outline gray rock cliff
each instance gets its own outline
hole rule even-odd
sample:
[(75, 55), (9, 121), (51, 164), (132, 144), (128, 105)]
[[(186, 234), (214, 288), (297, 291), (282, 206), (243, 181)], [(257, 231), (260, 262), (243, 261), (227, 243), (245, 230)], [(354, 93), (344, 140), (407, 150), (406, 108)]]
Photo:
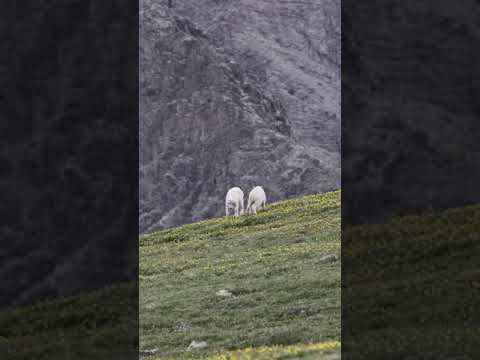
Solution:
[(305, 2), (285, 1), (275, 6), (267, 2), (241, 1), (198, 1), (194, 3), (176, 1), (174, 9), (169, 9), (164, 1), (142, 0), (140, 4), (140, 68), (139, 187), (140, 201), (139, 212), (140, 232), (147, 232), (220, 215), (224, 210), (223, 199), (229, 187), (239, 186), (247, 193), (255, 185), (263, 185), (270, 201), (312, 193), (322, 192), (339, 188), (340, 173), (339, 2)]
[(480, 64), (472, 55), (479, 44), (480, 32), (476, 24), (480, 15), (478, 2), (466, 1), (461, 8), (450, 2), (389, 1), (375, 6), (368, 3), (349, 1), (344, 4), (342, 38), (343, 67), (342, 78), (342, 101), (343, 127), (342, 172), (343, 198), (342, 224), (349, 224), (385, 222), (392, 216), (436, 210), (480, 202), (478, 187), (480, 173), (479, 116)]

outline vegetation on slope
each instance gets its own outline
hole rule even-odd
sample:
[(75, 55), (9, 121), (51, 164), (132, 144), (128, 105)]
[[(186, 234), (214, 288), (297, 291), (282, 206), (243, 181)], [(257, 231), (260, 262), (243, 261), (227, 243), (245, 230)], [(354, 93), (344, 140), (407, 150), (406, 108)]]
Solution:
[[(155, 233), (141, 238), (140, 327), (140, 349), (153, 350), (147, 360), (196, 358), (215, 359), (316, 359), (340, 348), (340, 261), (323, 256), (340, 254), (340, 192), (334, 192), (275, 204), (256, 216), (243, 216), (238, 219), (215, 219)], [(355, 227), (344, 230), (342, 248), (344, 305), (342, 316), (345, 325), (342, 347), (346, 359), (403, 359), (415, 353), (425, 359), (458, 358), (467, 353), (479, 359), (480, 317), (478, 302), (480, 295), (480, 206), (471, 206), (441, 213), (396, 219), (387, 224)], [(115, 360), (131, 358), (137, 350), (136, 336), (137, 322), (136, 284), (129, 284), (79, 296), (0, 313), (0, 355), (7, 360), (104, 358), (116, 352)], [(209, 342), (206, 349), (188, 352), (187, 348), (192, 340)], [(217, 290), (229, 290), (233, 297), (218, 297)]]
[[(197, 358), (222, 359), (280, 359), (296, 357), (315, 359), (340, 347), (340, 191), (272, 204), (256, 215), (244, 215), (239, 218), (220, 218), (153, 233), (140, 238), (140, 348), (144, 351), (151, 350), (151, 359), (174, 359)], [(205, 349), (190, 351), (186, 349), (192, 341), (206, 341), (208, 345)], [(222, 297), (217, 295), (218, 290), (228, 290), (233, 296)]]
[[(478, 304), (480, 297), (480, 205), (448, 210), (442, 213), (403, 217), (382, 225), (359, 226), (344, 230), (342, 245), (342, 266), (345, 270), (342, 275), (342, 297), (344, 304), (342, 311), (342, 319), (348, 325), (343, 333), (342, 348), (346, 359), (404, 359), (412, 355), (425, 359), (461, 358), (466, 359), (480, 358), (480, 312)], [(467, 354), (476, 356), (463, 357)]]
[(129, 360), (138, 355), (138, 336), (137, 332), (138, 322), (138, 304), (137, 299), (138, 284), (133, 283), (119, 285), (87, 294), (67, 298), (50, 302), (44, 302), (37, 305), (8, 311), (0, 312), (0, 358), (7, 360), (48, 360), (105, 359), (114, 356), (114, 360)]

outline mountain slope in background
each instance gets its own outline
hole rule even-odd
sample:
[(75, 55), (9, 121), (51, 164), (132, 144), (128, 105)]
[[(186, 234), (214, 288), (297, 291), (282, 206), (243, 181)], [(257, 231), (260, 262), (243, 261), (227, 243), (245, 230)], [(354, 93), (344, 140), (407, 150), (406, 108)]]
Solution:
[(46, 2), (12, 2), (4, 7), (1, 14), (3, 55), (0, 59), (0, 194), (0, 280), (2, 284), (0, 307), (25, 305), (42, 299), (66, 296), (138, 278), (137, 239), (138, 231), (135, 219), (138, 213), (137, 186), (137, 148), (137, 73), (137, 3), (124, 0), (112, 0), (97, 2), (81, 2), (74, 0), (54, 0)]
[[(139, 130), (140, 188), (139, 222), (141, 233), (219, 215), (223, 210), (223, 197), (230, 186), (241, 186), (245, 191), (258, 184), (264, 185), (270, 201), (306, 194), (339, 189), (340, 179), (339, 129), (339, 109), (334, 100), (340, 101), (338, 83), (338, 55), (327, 42), (323, 43), (305, 35), (313, 45), (299, 48), (280, 44), (270, 55), (280, 63), (267, 62), (264, 55), (234, 42), (221, 27), (213, 31), (206, 22), (198, 24), (177, 14), (190, 15), (180, 1), (172, 11), (161, 1), (143, 0), (140, 4), (140, 126)], [(218, 11), (233, 9), (248, 18), (255, 9), (242, 2), (236, 5), (225, 3)], [(275, 33), (289, 43), (295, 43), (295, 38), (281, 35), (276, 27), (257, 30), (261, 33)], [(249, 25), (233, 22), (225, 18), (224, 24), (252, 34)], [(262, 48), (264, 40), (253, 35), (245, 44)], [(278, 16), (289, 18), (293, 10), (287, 7)], [(318, 35), (305, 21), (305, 27), (321, 37), (329, 38), (329, 34)], [(191, 14), (202, 15), (200, 8), (192, 8)], [(215, 3), (204, 2), (204, 11)], [(282, 55), (282, 46), (291, 49)], [(323, 45), (326, 58), (320, 57)], [(263, 15), (266, 22), (269, 18), (268, 11)], [(298, 96), (306, 98), (304, 102), (299, 102)], [(281, 29), (290, 28), (286, 22)], [(320, 90), (325, 92), (323, 97), (319, 95)]]
[(480, 91), (480, 62), (470, 55), (480, 42), (480, 28), (476, 25), (480, 14), (478, 1), (467, 0), (459, 8), (452, 2), (377, 1), (373, 7), (371, 2), (347, 1), (343, 2), (342, 55), (342, 105), (343, 127), (342, 150), (342, 183), (344, 200), (343, 217), (344, 224), (382, 223), (393, 216), (457, 207), (480, 202), (479, 184), (480, 180), (480, 143), (477, 138), (480, 131), (480, 103), (477, 98)]

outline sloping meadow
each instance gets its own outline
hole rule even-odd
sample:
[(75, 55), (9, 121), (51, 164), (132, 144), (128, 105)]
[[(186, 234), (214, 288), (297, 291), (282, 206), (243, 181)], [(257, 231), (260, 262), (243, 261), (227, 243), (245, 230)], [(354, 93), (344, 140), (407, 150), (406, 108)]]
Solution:
[[(279, 358), (286, 356), (313, 356), (340, 349), (340, 191), (271, 204), (257, 215), (244, 215), (238, 218), (219, 218), (154, 233), (140, 238), (140, 349), (156, 358), (210, 357), (215, 358)], [(206, 342), (207, 347), (197, 350), (188, 350), (191, 341)]]
[[(467, 359), (480, 358), (480, 314), (478, 303), (480, 296), (480, 206), (471, 206), (442, 212), (398, 218), (384, 225), (359, 226), (344, 230), (342, 244), (342, 305), (342, 319), (345, 325), (342, 346), (346, 359), (403, 359), (415, 353), (423, 359), (457, 358)], [(467, 354), (476, 354), (476, 357), (466, 357)]]

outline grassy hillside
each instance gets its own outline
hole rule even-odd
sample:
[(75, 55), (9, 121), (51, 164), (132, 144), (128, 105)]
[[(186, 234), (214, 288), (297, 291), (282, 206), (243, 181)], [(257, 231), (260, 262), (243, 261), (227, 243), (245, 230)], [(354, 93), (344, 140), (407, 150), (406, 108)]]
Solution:
[(105, 359), (114, 356), (113, 360), (131, 360), (137, 353), (138, 343), (137, 330), (138, 322), (137, 318), (138, 310), (137, 296), (138, 284), (133, 283), (116, 286), (87, 294), (67, 298), (9, 311), (0, 312), (0, 360), (56, 360)]
[(438, 213), (399, 218), (383, 225), (356, 226), (343, 232), (342, 255), (343, 280), (342, 299), (347, 306), (342, 307), (342, 319), (348, 325), (343, 333), (342, 348), (346, 359), (404, 359), (414, 354), (423, 359), (480, 359), (480, 327), (480, 206), (471, 206)]
[[(147, 359), (181, 359), (192, 358), (223, 359), (283, 359), (292, 358), (317, 359), (330, 352), (340, 352), (340, 191), (272, 204), (257, 215), (244, 215), (239, 218), (218, 218), (155, 233), (140, 238), (140, 349), (150, 354)], [(208, 345), (205, 349), (188, 351), (187, 348), (192, 341), (206, 341)], [(232, 294), (229, 298), (216, 295), (219, 290), (228, 290)]]
[[(140, 349), (144, 351), (145, 360), (203, 358), (212, 360), (239, 359), (293, 359), (316, 360), (340, 349), (340, 260), (324, 256), (340, 255), (340, 192), (334, 192), (275, 204), (256, 216), (211, 220), (155, 233), (141, 238), (140, 291)], [(424, 359), (460, 358), (469, 353), (471, 359), (480, 358), (480, 307), (480, 206), (471, 206), (440, 213), (396, 219), (387, 224), (353, 227), (344, 231), (342, 247), (343, 281), (342, 297), (345, 301), (342, 316), (345, 325), (342, 346), (345, 359), (404, 359), (413, 353)], [(135, 299), (138, 284), (127, 284), (84, 295), (0, 313), (0, 358), (9, 360), (111, 358), (112, 351), (116, 353), (113, 360), (129, 359), (136, 355), (137, 303)], [(205, 350), (186, 351), (192, 340), (209, 342)], [(216, 296), (217, 290), (229, 290), (233, 297)]]

